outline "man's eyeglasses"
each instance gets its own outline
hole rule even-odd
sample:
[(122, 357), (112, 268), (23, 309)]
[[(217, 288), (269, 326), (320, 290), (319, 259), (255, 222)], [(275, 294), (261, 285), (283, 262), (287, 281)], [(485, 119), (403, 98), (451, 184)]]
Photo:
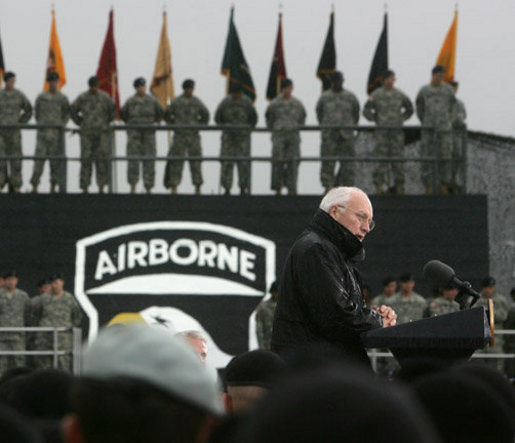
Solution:
[(345, 205), (335, 205), (338, 207), (347, 209), (354, 213), (361, 223), (365, 223), (368, 225), (370, 232), (374, 229), (376, 225), (374, 220), (372, 219), (368, 219), (367, 215), (361, 211), (357, 211)]

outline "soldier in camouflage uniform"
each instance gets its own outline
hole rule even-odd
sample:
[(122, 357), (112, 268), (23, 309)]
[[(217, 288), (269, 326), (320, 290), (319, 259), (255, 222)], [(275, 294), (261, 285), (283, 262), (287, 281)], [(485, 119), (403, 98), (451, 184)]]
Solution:
[(430, 317), (436, 316), (449, 313), (455, 312), (460, 310), (460, 305), (454, 300), (458, 294), (458, 289), (457, 289), (451, 285), (449, 285), (441, 289), (441, 295), (433, 300), (428, 304), (427, 312), (427, 316)]
[(383, 287), (383, 292), (371, 300), (371, 306), (380, 306), (386, 304), (387, 300), (394, 296), (396, 292), (397, 286), (397, 280), (393, 277), (389, 276), (384, 278), (382, 283)]
[[(219, 125), (247, 125), (255, 128), (258, 117), (255, 109), (250, 99), (243, 94), (243, 90), (240, 83), (231, 83), (229, 94), (219, 105), (215, 113), (215, 122)], [(222, 141), (221, 156), (241, 157), (245, 158), (250, 156), (250, 146), (251, 130), (241, 130), (229, 129), (222, 132)], [(238, 161), (237, 165), (240, 191), (241, 195), (245, 195), (249, 193), (250, 187), (250, 163), (246, 161)], [(221, 184), (225, 191), (225, 195), (230, 195), (230, 191), (232, 186), (234, 161), (223, 161), (221, 164)]]
[[(35, 325), (41, 327), (64, 327), (69, 328), (81, 326), (82, 314), (79, 306), (73, 295), (63, 290), (64, 284), (64, 280), (60, 274), (56, 274), (50, 278), (51, 282), (51, 290), (33, 299), (33, 308), (34, 312), (33, 316)], [(35, 346), (37, 350), (43, 350), (48, 351), (54, 349), (53, 332), (38, 332), (35, 338)], [(72, 352), (72, 331), (63, 331), (58, 333), (58, 350)], [(35, 362), (37, 368), (45, 369), (53, 367), (53, 356), (37, 356)], [(71, 355), (62, 355), (58, 357), (58, 367), (67, 370), (71, 370)]]
[[(509, 304), (507, 299), (505, 296), (496, 293), (496, 282), (494, 278), (489, 276), (482, 280), (481, 289), (481, 296), (474, 306), (484, 306), (487, 310), (489, 305), (489, 300), (493, 300), (494, 312), (494, 329), (497, 330), (503, 329), (503, 322), (507, 319), (509, 310)], [(489, 345), (481, 352), (488, 353), (502, 353), (503, 351), (504, 340), (502, 335), (496, 334), (493, 347)], [(504, 363), (502, 359), (485, 359), (485, 362), (495, 367), (501, 371), (504, 369)]]
[[(49, 72), (47, 76), (47, 81), (50, 89), (38, 95), (35, 104), (35, 117), (37, 123), (46, 124), (55, 124), (64, 125), (68, 122), (70, 114), (70, 106), (67, 97), (58, 90), (59, 80), (59, 74), (56, 72)], [(64, 154), (62, 137), (64, 132), (56, 128), (47, 128), (43, 129), (38, 129), (35, 156), (58, 156)], [(50, 181), (51, 185), (50, 192), (55, 194), (57, 185), (63, 181), (63, 162), (55, 159), (50, 159)], [(45, 160), (35, 160), (31, 183), (33, 187), (33, 193), (37, 193), (41, 175), (42, 175)]]
[[(17, 289), (18, 277), (14, 271), (10, 271), (4, 275), (5, 283), (4, 287), (0, 289), (0, 327), (24, 327), (30, 325), (32, 314), (32, 305), (27, 292)], [(25, 351), (25, 332), (0, 332), (0, 351)], [(13, 356), (0, 356), (0, 376), (8, 369), (25, 365), (25, 356), (21, 355), (15, 355)]]
[[(325, 157), (355, 157), (355, 131), (351, 129), (323, 129), (321, 133), (322, 138), (321, 149), (322, 164), (320, 175), (321, 182), (327, 191), (335, 186), (354, 186), (355, 165), (351, 162), (340, 160), (340, 169), (335, 177), (335, 160), (324, 160)], [(334, 72), (331, 77), (331, 89), (323, 93), (316, 106), (317, 121), (322, 125), (338, 125), (349, 126), (356, 125), (359, 120), (360, 106), (355, 94), (343, 88), (344, 78), (342, 72)]]
[[(25, 123), (29, 121), (32, 115), (32, 107), (26, 96), (20, 91), (14, 88), (16, 77), (13, 72), (6, 72), (4, 76), (5, 88), (0, 91), (0, 124), (14, 124)], [(13, 159), (9, 161), (9, 173), (7, 160), (0, 160), (0, 192), (8, 182), (10, 192), (19, 192), (22, 185), (22, 174), (21, 176), (22, 163), (20, 159)], [(5, 128), (0, 128), (0, 156), (22, 156), (21, 137), (20, 129)]]
[(116, 107), (110, 96), (99, 89), (99, 77), (93, 76), (88, 80), (89, 90), (78, 96), (71, 106), (71, 119), (80, 127), (81, 141), (81, 157), (80, 186), (83, 192), (87, 194), (91, 179), (93, 160), (95, 163), (97, 184), (99, 188), (99, 192), (103, 193), (108, 180), (108, 158), (110, 147), (110, 135), (109, 125), (116, 115)]
[[(394, 87), (395, 75), (394, 71), (388, 70), (384, 75), (383, 86), (373, 91), (365, 105), (363, 112), (364, 117), (370, 121), (374, 121), (377, 125), (388, 126), (402, 126), (403, 122), (410, 118), (413, 113), (413, 106), (406, 94)], [(404, 194), (404, 164), (400, 162), (389, 163), (380, 161), (377, 165), (373, 175), (373, 179), (377, 194), (385, 194), (391, 187), (390, 181), (392, 176), (394, 184), (393, 193), (398, 194)], [(374, 149), (374, 155), (378, 157), (400, 157), (404, 155), (404, 131), (400, 129), (379, 129), (374, 132), (376, 142)]]
[(281, 82), (281, 94), (271, 101), (267, 108), (265, 113), (266, 125), (272, 132), (272, 172), (271, 189), (275, 191), (276, 195), (280, 195), (283, 187), (287, 187), (289, 195), (295, 195), (297, 191), (297, 184), (298, 162), (294, 160), (300, 156), (300, 133), (298, 127), (304, 125), (306, 117), (306, 113), (303, 105), (298, 99), (292, 96), (293, 88), (293, 83), (291, 79), (283, 79)]
[[(435, 129), (425, 129), (421, 131), (421, 156), (426, 157), (447, 158), (451, 156), (452, 142), (452, 112), (456, 101), (452, 87), (442, 81), (446, 69), (439, 65), (433, 68), (430, 83), (420, 89), (416, 99), (416, 107), (417, 115), (422, 125), (433, 127)], [(438, 161), (439, 189), (433, 189), (433, 163), (424, 161), (421, 166), (422, 181), (428, 195), (438, 191), (442, 194), (449, 194), (451, 183), (451, 161)]]
[[(504, 323), (504, 329), (515, 330), (515, 287), (510, 290), (511, 302), (511, 306), (509, 310), (507, 318)], [(515, 354), (515, 335), (506, 335), (504, 342), (504, 353)], [(515, 377), (515, 359), (509, 359), (505, 361), (505, 369), (506, 375), (510, 378)]]
[[(187, 155), (201, 158), (202, 154), (199, 131), (194, 129), (178, 129), (174, 131), (174, 139), (170, 147), (168, 155), (171, 159), (167, 163), (165, 172), (164, 183), (166, 188), (170, 188), (173, 194), (177, 194), (177, 188), (181, 181), (184, 160), (173, 160), (173, 156), (183, 156)], [(209, 120), (209, 111), (200, 99), (193, 95), (195, 83), (192, 79), (188, 79), (183, 82), (183, 94), (173, 99), (168, 106), (165, 115), (166, 122), (170, 124), (199, 125), (206, 125)], [(200, 161), (190, 160), (189, 162), (192, 180), (197, 195), (201, 194), (201, 188), (203, 181)]]
[(279, 294), (278, 289), (278, 283), (274, 281), (271, 285), (269, 291), (271, 297), (260, 302), (256, 309), (256, 332), (259, 349), (271, 350), (271, 343), (273, 323), (274, 315)]
[(400, 291), (388, 300), (385, 304), (392, 307), (397, 315), (397, 324), (405, 323), (410, 321), (423, 319), (427, 304), (425, 299), (419, 294), (413, 291), (415, 285), (414, 276), (409, 273), (405, 273), (399, 277)]
[[(452, 112), (452, 154), (451, 189), (451, 193), (460, 193), (464, 182), (463, 177), (465, 172), (464, 167), (464, 154), (463, 138), (466, 133), (466, 111), (465, 106), (462, 100), (457, 98)], [(459, 83), (455, 81), (451, 83), (455, 95), (457, 94)]]
[[(127, 124), (153, 124), (159, 122), (162, 118), (162, 110), (161, 106), (155, 97), (146, 93), (146, 84), (145, 79), (140, 77), (135, 80), (133, 85), (136, 90), (136, 94), (127, 100), (121, 110), (121, 117)], [(127, 145), (127, 156), (145, 156), (153, 159), (156, 155), (156, 143), (154, 130), (127, 130), (127, 136), (128, 140)], [(150, 194), (155, 182), (155, 167), (154, 160), (142, 161), (143, 175), (143, 181), (147, 194)], [(140, 173), (140, 160), (129, 160), (128, 165), (128, 179), (131, 189), (131, 193), (135, 193)]]

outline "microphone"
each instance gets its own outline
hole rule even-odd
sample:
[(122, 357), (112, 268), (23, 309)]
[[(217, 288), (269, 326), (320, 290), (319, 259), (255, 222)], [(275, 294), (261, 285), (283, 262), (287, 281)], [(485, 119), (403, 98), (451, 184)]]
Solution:
[(442, 287), (449, 285), (456, 287), (459, 291), (456, 301), (460, 304), (462, 310), (468, 305), (465, 294), (472, 297), (470, 307), (474, 305), (476, 301), (480, 298), (480, 294), (474, 290), (469, 282), (460, 280), (456, 277), (455, 272), (451, 267), (437, 260), (431, 260), (424, 265), (423, 272), (424, 277), (432, 281), (439, 286)]

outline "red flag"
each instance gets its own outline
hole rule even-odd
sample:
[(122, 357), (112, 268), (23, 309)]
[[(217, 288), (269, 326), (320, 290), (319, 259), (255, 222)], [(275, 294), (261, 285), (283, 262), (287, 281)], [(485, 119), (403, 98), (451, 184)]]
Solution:
[(280, 94), (280, 82), (287, 77), (284, 56), (282, 32), (282, 15), (280, 12), (279, 17), (279, 22), (274, 53), (272, 61), (268, 83), (266, 96), (268, 100), (271, 100)]
[(116, 52), (114, 37), (113, 10), (111, 10), (109, 14), (109, 24), (106, 36), (102, 50), (96, 75), (100, 81), (100, 88), (111, 96), (115, 102), (117, 110), (117, 114), (119, 114), (120, 108), (119, 92), (117, 75)]

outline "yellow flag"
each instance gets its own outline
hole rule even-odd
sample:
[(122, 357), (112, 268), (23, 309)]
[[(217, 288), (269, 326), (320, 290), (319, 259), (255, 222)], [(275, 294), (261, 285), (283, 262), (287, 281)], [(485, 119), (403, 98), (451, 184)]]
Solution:
[(49, 86), (46, 81), (46, 77), (49, 72), (57, 72), (59, 75), (59, 91), (66, 83), (66, 77), (63, 57), (57, 32), (55, 16), (55, 12), (52, 8), (52, 17), (49, 47), (45, 77), (44, 90), (47, 90)]
[(166, 108), (168, 100), (174, 98), (174, 91), (172, 71), (171, 60), (171, 50), (167, 30), (167, 16), (166, 12), (163, 12), (163, 22), (157, 55), (154, 74), (151, 85), (151, 90), (158, 100), (163, 108), (164, 110)]
[(444, 81), (449, 82), (454, 81), (455, 67), (456, 57), (457, 35), (457, 28), (458, 12), (456, 9), (454, 18), (450, 27), (447, 34), (438, 56), (436, 64), (444, 67), (445, 69)]

